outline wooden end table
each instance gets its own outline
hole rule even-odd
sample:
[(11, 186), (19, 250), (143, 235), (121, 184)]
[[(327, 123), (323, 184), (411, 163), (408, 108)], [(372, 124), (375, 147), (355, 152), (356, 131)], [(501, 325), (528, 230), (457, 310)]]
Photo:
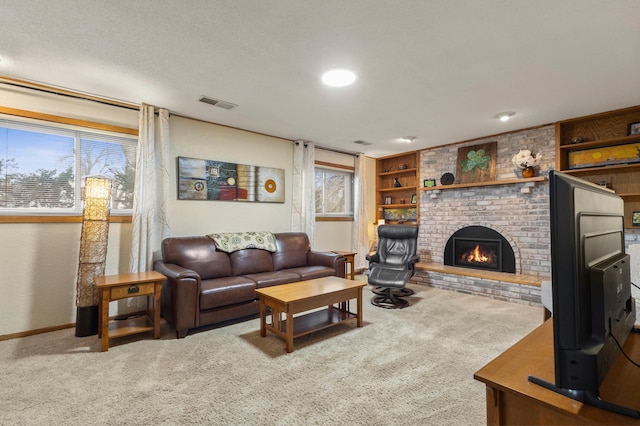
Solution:
[[(357, 327), (363, 327), (362, 302), (363, 287), (366, 283), (333, 276), (299, 282), (268, 287), (256, 290), (260, 298), (260, 336), (265, 338), (267, 329), (286, 341), (286, 353), (293, 352), (293, 339), (352, 319), (357, 319)], [(350, 312), (349, 303), (350, 299), (357, 299), (357, 314)], [(318, 310), (294, 318), (294, 314), (311, 310), (327, 306), (327, 309)], [(271, 323), (266, 322), (267, 308), (271, 308)], [(286, 320), (281, 318), (284, 313)]]
[[(108, 351), (110, 338), (152, 331), (154, 339), (158, 339), (160, 335), (160, 305), (162, 284), (166, 277), (155, 271), (134, 273), (95, 277), (94, 281), (100, 293), (98, 328), (102, 344), (101, 351)], [(109, 302), (131, 297), (138, 297), (147, 295), (147, 304), (146, 315), (130, 319), (109, 322)]]
[(349, 275), (351, 280), (355, 280), (355, 256), (357, 252), (335, 251), (332, 252), (342, 255), (346, 259), (345, 262), (345, 276), (347, 276), (347, 265), (350, 265), (350, 271)]

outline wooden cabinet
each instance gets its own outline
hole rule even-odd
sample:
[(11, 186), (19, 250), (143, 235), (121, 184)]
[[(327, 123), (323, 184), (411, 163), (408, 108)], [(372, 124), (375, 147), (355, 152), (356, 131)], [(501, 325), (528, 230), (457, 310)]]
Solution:
[[(625, 228), (632, 228), (632, 213), (640, 210), (640, 134), (629, 135), (629, 123), (640, 123), (640, 106), (628, 108), (557, 122), (556, 127), (556, 169), (595, 183), (605, 185), (611, 188), (624, 199), (625, 209)], [(636, 158), (626, 158), (623, 154), (616, 162), (617, 154), (610, 152), (614, 146), (617, 151), (626, 146), (626, 152), (636, 153)], [(589, 164), (582, 162), (586, 156), (594, 160)], [(579, 154), (584, 158), (579, 159)]]
[(376, 159), (376, 190), (377, 220), (385, 219), (387, 223), (419, 223), (419, 166), (420, 153), (416, 151)]

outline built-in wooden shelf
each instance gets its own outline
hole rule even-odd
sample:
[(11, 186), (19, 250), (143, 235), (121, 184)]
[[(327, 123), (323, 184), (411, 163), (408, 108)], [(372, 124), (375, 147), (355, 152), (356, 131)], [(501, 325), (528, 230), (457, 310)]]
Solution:
[(583, 142), (575, 144), (565, 144), (558, 147), (560, 151), (578, 151), (586, 149), (595, 148), (599, 148), (624, 144), (632, 143), (640, 141), (640, 135), (633, 135), (631, 136), (626, 136), (608, 139), (591, 141)]
[[(624, 164), (601, 165), (594, 167), (576, 167), (569, 162), (569, 153), (585, 150), (596, 150), (602, 148), (632, 144), (637, 146), (640, 141), (640, 134), (629, 135), (630, 131), (630, 123), (640, 122), (640, 105), (632, 107), (555, 122), (556, 149), (555, 169), (597, 184), (604, 183), (622, 197), (624, 202), (624, 229), (638, 229), (633, 224), (633, 213), (640, 210), (640, 162), (632, 162)], [(577, 137), (586, 141), (579, 143), (572, 143)]]
[(442, 186), (424, 187), (420, 188), (421, 191), (427, 191), (446, 190), (467, 188), (474, 187), (496, 186), (523, 183), (543, 182), (547, 178), (538, 176), (540, 177), (524, 178), (504, 179), (496, 181), (481, 182), (477, 182), (461, 184), (441, 185)]
[(379, 176), (392, 176), (406, 174), (414, 174), (416, 173), (418, 169), (416, 168), (404, 168), (406, 169), (401, 169), (383, 172), (378, 173)]
[[(393, 187), (389, 188), (381, 188), (377, 190), (380, 192), (387, 192), (406, 191), (408, 188), (406, 187)], [(414, 189), (416, 188), (412, 187), (408, 189), (416, 190)]]
[[(418, 213), (420, 200), (418, 196), (420, 157), (420, 151), (413, 151), (389, 156), (376, 159), (376, 223), (384, 218), (388, 223), (400, 223), (409, 222), (418, 224), (420, 220)], [(397, 216), (392, 210), (399, 209), (399, 217), (403, 216), (407, 219), (392, 219)], [(416, 211), (415, 215), (412, 209)]]
[(377, 207), (384, 208), (415, 208), (418, 206), (414, 203), (410, 203), (410, 204), (405, 203), (403, 204), (391, 204), (381, 205)]
[(511, 273), (490, 271), (486, 271), (478, 269), (465, 268), (426, 262), (418, 262), (415, 266), (416, 270), (426, 271), (452, 275), (464, 276), (495, 281), (508, 282), (508, 283), (533, 286), (540, 287), (543, 280), (551, 280), (547, 278), (531, 275), (515, 274)]
[(630, 163), (626, 164), (622, 164), (610, 165), (594, 167), (589, 167), (570, 169), (566, 169), (562, 171), (563, 173), (579, 175), (589, 175), (598, 173), (603, 174), (601, 173), (624, 172), (626, 171), (631, 172), (637, 172), (640, 168), (640, 163)]

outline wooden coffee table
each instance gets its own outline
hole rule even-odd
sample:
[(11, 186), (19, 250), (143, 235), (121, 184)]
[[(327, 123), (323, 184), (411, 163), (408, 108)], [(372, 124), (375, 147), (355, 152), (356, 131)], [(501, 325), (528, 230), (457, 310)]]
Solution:
[[(286, 353), (293, 352), (293, 339), (352, 319), (357, 319), (357, 327), (362, 327), (363, 323), (362, 312), (362, 294), (365, 283), (332, 276), (328, 277), (257, 289), (260, 299), (260, 336), (265, 338), (267, 329), (286, 341)], [(349, 302), (353, 299), (357, 299), (357, 314), (350, 312)], [(295, 314), (319, 308), (324, 306), (328, 308), (314, 311), (310, 313), (294, 317)], [(268, 307), (271, 311), (271, 323), (266, 321)]]

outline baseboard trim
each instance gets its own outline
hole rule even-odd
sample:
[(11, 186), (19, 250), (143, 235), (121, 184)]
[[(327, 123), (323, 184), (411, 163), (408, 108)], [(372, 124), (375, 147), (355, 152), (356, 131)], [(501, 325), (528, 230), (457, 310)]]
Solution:
[(55, 326), (42, 328), (4, 335), (0, 335), (0, 341), (4, 341), (8, 340), (36, 335), (64, 329), (71, 328), (75, 327), (75, 323), (71, 323), (62, 325)]
[[(61, 325), (48, 327), (9, 334), (4, 335), (0, 335), (0, 341), (2, 341), (31, 336), (46, 333), (60, 330), (70, 328), (76, 327), (76, 322), (72, 323), (66, 324)], [(146, 313), (146, 311), (136, 311), (127, 313), (114, 316), (110, 316), (109, 320), (124, 319), (135, 316), (142, 315)]]

